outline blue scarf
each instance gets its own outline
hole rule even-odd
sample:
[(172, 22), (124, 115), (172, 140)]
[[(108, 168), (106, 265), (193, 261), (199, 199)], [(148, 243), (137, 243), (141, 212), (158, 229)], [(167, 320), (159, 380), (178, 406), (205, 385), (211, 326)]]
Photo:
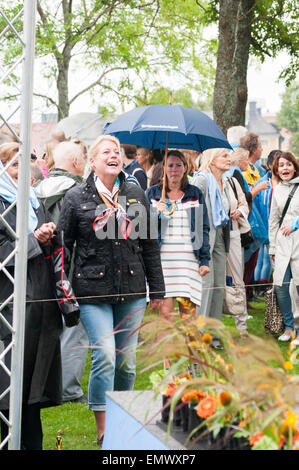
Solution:
[(195, 176), (202, 174), (205, 176), (208, 181), (208, 189), (211, 207), (212, 217), (214, 228), (217, 229), (221, 228), (225, 226), (229, 220), (227, 213), (224, 206), (223, 199), (219, 186), (213, 174), (202, 170), (198, 170), (194, 175)]
[[(5, 172), (0, 176), (0, 194), (4, 199), (10, 203), (14, 203), (17, 199), (17, 187), (11, 177)], [(28, 233), (32, 233), (36, 229), (38, 220), (34, 209), (38, 208), (40, 204), (33, 188), (30, 186), (29, 203), (29, 212)], [(0, 160), (0, 174), (3, 170), (3, 165)]]

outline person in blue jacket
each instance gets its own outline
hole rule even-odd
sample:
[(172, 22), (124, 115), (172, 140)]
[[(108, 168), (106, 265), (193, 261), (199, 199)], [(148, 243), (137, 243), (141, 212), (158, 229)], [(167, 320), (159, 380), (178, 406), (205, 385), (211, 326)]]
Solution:
[[(274, 187), (278, 182), (276, 178), (272, 173), (273, 164), (276, 157), (281, 154), (281, 150), (273, 150), (268, 154), (267, 163), (268, 170), (266, 174), (260, 178), (259, 182), (266, 181), (268, 182), (267, 189), (257, 194), (255, 201), (258, 210), (261, 215), (268, 233), (268, 221), (270, 214), (270, 208), (272, 192)], [(268, 243), (264, 243), (260, 247), (257, 263), (254, 273), (254, 283), (258, 285), (255, 288), (255, 294), (258, 296), (263, 296), (268, 288), (268, 283), (269, 283), (272, 270), (272, 266), (268, 252)]]

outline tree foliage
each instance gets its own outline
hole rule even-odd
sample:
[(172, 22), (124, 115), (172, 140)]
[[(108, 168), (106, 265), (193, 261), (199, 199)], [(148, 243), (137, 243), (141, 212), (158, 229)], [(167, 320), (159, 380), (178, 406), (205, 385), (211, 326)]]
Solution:
[[(248, 55), (254, 56), (263, 62), (267, 56), (275, 58), (280, 51), (287, 51), (290, 56), (290, 62), (287, 68), (281, 71), (281, 76), (289, 85), (294, 79), (298, 70), (298, 25), (297, 0), (68, 0), (37, 0), (36, 51), (39, 75), (35, 81), (35, 94), (46, 100), (47, 105), (58, 110), (59, 119), (68, 115), (72, 104), (81, 96), (90, 94), (97, 105), (111, 109), (121, 106), (122, 111), (128, 105), (139, 105), (151, 101), (151, 92), (163, 87), (174, 90), (189, 89), (196, 92), (199, 102), (206, 103), (211, 97), (215, 80), (214, 96), (214, 118), (217, 122), (220, 115), (225, 117), (220, 127), (224, 130), (231, 125), (243, 124), (247, 99), (246, 75), (248, 64), (247, 51), (243, 61), (233, 62), (234, 58), (243, 56), (238, 51), (240, 44), (248, 38)], [(14, 35), (8, 33), (1, 40), (1, 59), (8, 67), (21, 52), (21, 46)], [(0, 1), (0, 7), (10, 20), (24, 6), (21, 0)], [(224, 19), (231, 30), (230, 45), (226, 38), (221, 48), (221, 12), (226, 6), (231, 15)], [(206, 34), (206, 27), (218, 24), (219, 30), (218, 42)], [(13, 26), (19, 31), (23, 30), (21, 17)], [(0, 16), (0, 33), (6, 25)], [(238, 35), (238, 27), (243, 24), (243, 34)], [(234, 83), (232, 78), (240, 75), (239, 83)], [(220, 79), (215, 81), (216, 68)], [(220, 60), (227, 54), (226, 62)]]
[[(263, 63), (267, 57), (276, 58), (281, 51), (287, 52), (290, 57), (290, 62), (287, 67), (281, 70), (280, 77), (284, 79), (288, 85), (295, 79), (298, 72), (299, 66), (298, 54), (299, 46), (298, 28), (299, 24), (298, 19), (298, 0), (253, 0), (252, 4), (252, 8), (249, 12), (252, 17), (250, 21), (250, 54), (256, 57)], [(224, 0), (210, 0), (203, 16), (203, 20), (208, 24), (213, 23), (218, 23), (219, 19), (219, 9)], [(230, 1), (237, 8), (240, 2), (235, 0)]]
[[(173, 85), (173, 74), (181, 74), (183, 81), (191, 87), (200, 81), (204, 86), (204, 92), (211, 92), (214, 69), (213, 58), (216, 46), (208, 41), (201, 41), (202, 27), (200, 19), (202, 8), (193, 0), (179, 0), (175, 2), (167, 0), (54, 0), (50, 2), (46, 0), (37, 0), (36, 53), (42, 64), (41, 73), (48, 81), (47, 91), (41, 91), (41, 79), (35, 87), (36, 93), (58, 108), (59, 119), (68, 115), (71, 104), (80, 96), (88, 92), (92, 92), (95, 100), (102, 105), (103, 95), (116, 95), (123, 104), (127, 101), (135, 101), (136, 90), (140, 95), (160, 81), (156, 75), (161, 75)], [(8, 63), (21, 52), (12, 36), (5, 45), (5, 62)], [(8, 17), (12, 18), (23, 2), (14, 0), (10, 6), (1, 5)], [(74, 95), (70, 96), (70, 77), (76, 80)], [(17, 27), (21, 28), (21, 21)]]

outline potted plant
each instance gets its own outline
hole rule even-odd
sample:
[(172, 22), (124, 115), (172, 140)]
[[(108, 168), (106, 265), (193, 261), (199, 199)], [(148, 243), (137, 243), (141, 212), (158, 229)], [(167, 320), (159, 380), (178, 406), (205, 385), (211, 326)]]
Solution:
[[(291, 348), (288, 361), (285, 360), (278, 346), (272, 338), (266, 339), (251, 335), (245, 343), (234, 340), (233, 336), (221, 322), (209, 318), (194, 320), (193, 315), (183, 317), (172, 323), (156, 318), (140, 346), (140, 356), (149, 359), (154, 368), (163, 363), (163, 358), (167, 356), (171, 359), (171, 366), (168, 371), (163, 369), (154, 372), (151, 376), (153, 387), (162, 397), (162, 409), (167, 408), (168, 414), (164, 416), (170, 433), (173, 421), (180, 414), (179, 424), (186, 433), (186, 447), (190, 448), (194, 443), (204, 439), (211, 449), (282, 449), (291, 450), (299, 447), (299, 436), (298, 419), (299, 399), (298, 395), (299, 377), (291, 374), (293, 363), (297, 361), (298, 350)], [(212, 334), (220, 338), (224, 348), (220, 353), (211, 347)]]

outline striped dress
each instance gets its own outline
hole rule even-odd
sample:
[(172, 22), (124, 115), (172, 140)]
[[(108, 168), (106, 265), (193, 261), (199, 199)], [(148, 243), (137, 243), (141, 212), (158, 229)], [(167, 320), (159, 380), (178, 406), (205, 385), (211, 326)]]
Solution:
[(199, 263), (194, 254), (191, 239), (188, 215), (185, 206), (189, 202), (183, 203), (180, 200), (176, 202), (176, 209), (170, 218), (166, 232), (162, 242), (161, 251), (161, 259), (166, 291), (165, 298), (170, 297), (184, 297), (189, 299), (198, 306), (201, 302), (201, 278), (199, 274)]

